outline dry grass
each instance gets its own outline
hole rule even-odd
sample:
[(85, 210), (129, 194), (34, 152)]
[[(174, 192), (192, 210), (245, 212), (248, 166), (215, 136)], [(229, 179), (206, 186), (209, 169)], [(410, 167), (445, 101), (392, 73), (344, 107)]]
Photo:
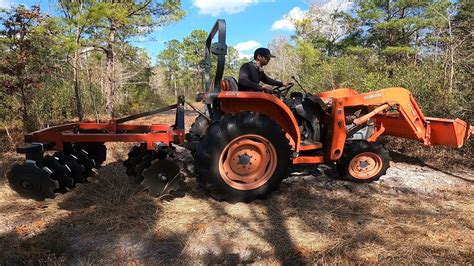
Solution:
[[(150, 197), (129, 180), (121, 163), (131, 144), (108, 144), (108, 158), (104, 165), (90, 181), (65, 194), (58, 195), (56, 199), (39, 202), (20, 198), (7, 187), (4, 178), (0, 180), (0, 264), (40, 264), (153, 264), (162, 263), (185, 264), (245, 264), (249, 263), (268, 264), (328, 263), (355, 264), (474, 264), (474, 187), (471, 182), (460, 180), (454, 185), (439, 186), (431, 194), (402, 183), (402, 190), (390, 183), (395, 174), (383, 182), (361, 185), (331, 179), (331, 170), (327, 168), (299, 167), (293, 171), (307, 171), (300, 176), (295, 173), (283, 182), (279, 190), (266, 200), (245, 204), (231, 204), (215, 201), (199, 189), (192, 174), (187, 177), (186, 195), (171, 201), (163, 201)], [(2, 170), (19, 156), (12, 154), (2, 154)], [(187, 151), (179, 150), (178, 162), (189, 163), (191, 159)], [(413, 172), (409, 165), (396, 162), (393, 167), (400, 171)], [(427, 171), (435, 177), (443, 174), (423, 166), (421, 171)]]
[(452, 147), (436, 146), (430, 147), (424, 146), (417, 141), (405, 139), (389, 137), (383, 137), (382, 140), (387, 148), (391, 151), (391, 157), (396, 161), (400, 161), (433, 167), (439, 170), (455, 170), (461, 167), (466, 167), (470, 169), (474, 169), (474, 159), (472, 139), (465, 143), (465, 146), (460, 149), (450, 148)]

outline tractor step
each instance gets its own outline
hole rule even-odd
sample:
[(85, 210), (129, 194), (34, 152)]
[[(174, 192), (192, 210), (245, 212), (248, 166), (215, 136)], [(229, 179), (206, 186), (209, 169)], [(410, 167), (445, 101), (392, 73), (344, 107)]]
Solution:
[(305, 140), (301, 142), (300, 150), (304, 151), (305, 150), (312, 150), (321, 149), (323, 147), (322, 143), (316, 141), (310, 140)]

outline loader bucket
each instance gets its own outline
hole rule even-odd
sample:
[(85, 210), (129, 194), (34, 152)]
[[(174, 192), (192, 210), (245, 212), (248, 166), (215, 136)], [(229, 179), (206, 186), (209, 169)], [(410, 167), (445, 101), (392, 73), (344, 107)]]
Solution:
[(466, 140), (470, 137), (472, 129), (465, 121), (458, 119), (453, 120), (449, 119), (435, 118), (431, 118), (427, 117), (426, 120), (427, 120), (430, 134), (430, 145), (445, 145), (454, 147), (459, 148), (463, 146)]

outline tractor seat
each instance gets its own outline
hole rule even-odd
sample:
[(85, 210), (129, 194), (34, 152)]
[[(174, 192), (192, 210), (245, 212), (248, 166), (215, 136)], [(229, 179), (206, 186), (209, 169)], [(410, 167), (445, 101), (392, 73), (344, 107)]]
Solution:
[(238, 91), (238, 87), (236, 79), (230, 76), (226, 76), (228, 77), (224, 77), (224, 78), (221, 82), (221, 91)]

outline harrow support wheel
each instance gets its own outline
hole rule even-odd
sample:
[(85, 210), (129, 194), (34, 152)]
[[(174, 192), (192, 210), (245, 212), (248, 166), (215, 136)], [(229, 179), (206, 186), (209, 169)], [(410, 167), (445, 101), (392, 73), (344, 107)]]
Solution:
[(14, 164), (11, 168), (7, 175), (10, 187), (21, 196), (39, 201), (45, 200), (45, 198), (55, 198), (55, 192), (59, 187), (59, 183), (51, 178), (52, 171), (47, 167), (39, 168), (34, 161), (28, 160), (23, 164)]
[(268, 194), (277, 189), (283, 179), (287, 177), (290, 163), (290, 149), (289, 142), (280, 126), (267, 116), (253, 112), (241, 112), (236, 114), (224, 116), (221, 120), (214, 123), (210, 126), (197, 147), (195, 161), (199, 184), (216, 199), (232, 202), (250, 202), (259, 198), (265, 198)]
[(379, 180), (382, 175), (385, 175), (390, 163), (390, 158), (387, 150), (379, 143), (370, 143), (366, 141), (354, 141), (347, 143), (342, 156), (337, 163), (338, 170), (342, 178), (349, 181), (360, 183), (367, 183)]

